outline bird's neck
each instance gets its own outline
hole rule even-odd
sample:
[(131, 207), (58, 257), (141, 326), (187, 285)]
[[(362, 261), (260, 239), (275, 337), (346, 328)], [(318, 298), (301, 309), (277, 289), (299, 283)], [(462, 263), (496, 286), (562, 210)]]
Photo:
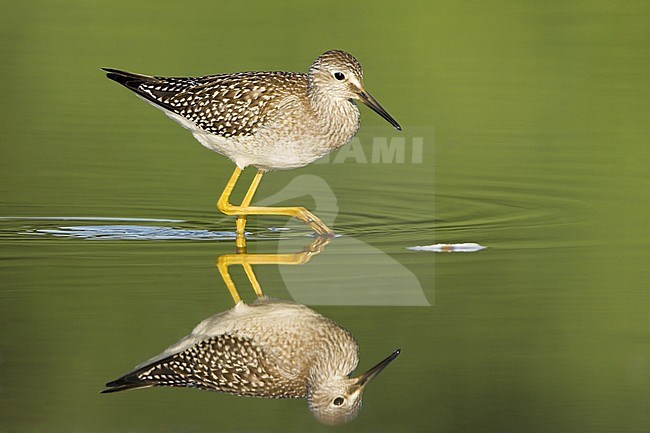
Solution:
[(308, 93), (310, 106), (315, 119), (321, 124), (324, 132), (328, 135), (336, 135), (341, 142), (340, 145), (347, 143), (356, 133), (359, 127), (359, 121), (360, 117), (358, 109), (356, 105), (353, 101), (334, 98), (317, 88), (310, 88)]
[(356, 367), (358, 362), (357, 347), (353, 340), (345, 333), (333, 333), (328, 336), (329, 344), (323, 346), (314, 355), (314, 359), (310, 366), (307, 376), (308, 385), (315, 386), (349, 375)]

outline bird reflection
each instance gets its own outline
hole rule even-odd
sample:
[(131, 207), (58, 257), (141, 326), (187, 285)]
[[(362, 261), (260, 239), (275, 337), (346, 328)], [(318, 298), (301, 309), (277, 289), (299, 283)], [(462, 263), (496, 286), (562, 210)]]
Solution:
[[(159, 354), (118, 379), (108, 383), (103, 393), (158, 386), (192, 387), (242, 396), (276, 398), (306, 398), (311, 411), (320, 422), (332, 425), (344, 424), (356, 418), (360, 410), (363, 390), (381, 371), (399, 355), (399, 349), (360, 376), (352, 377), (358, 362), (358, 346), (350, 333), (330, 319), (301, 304), (268, 298), (264, 295), (252, 269), (254, 264), (303, 264), (325, 247), (330, 239), (316, 239), (302, 251), (294, 254), (230, 254), (219, 257), (217, 266), (235, 303), (234, 308), (209, 317), (197, 325), (191, 333)], [(258, 297), (252, 304), (243, 303), (228, 270), (228, 266), (241, 264)]]

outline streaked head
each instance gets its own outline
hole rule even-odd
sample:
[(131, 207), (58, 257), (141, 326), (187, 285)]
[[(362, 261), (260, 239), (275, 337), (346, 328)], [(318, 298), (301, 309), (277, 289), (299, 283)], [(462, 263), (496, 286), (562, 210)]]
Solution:
[(362, 405), (362, 394), (365, 387), (370, 382), (391, 362), (400, 354), (399, 348), (385, 359), (360, 376), (353, 378), (346, 376), (330, 378), (324, 382), (312, 385), (308, 390), (307, 398), (310, 409), (316, 418), (322, 423), (330, 425), (339, 425), (347, 423), (353, 420), (357, 417)]
[(402, 130), (400, 126), (372, 96), (364, 90), (363, 79), (363, 71), (359, 62), (349, 53), (339, 50), (332, 50), (324, 53), (314, 61), (309, 70), (309, 84), (311, 88), (316, 88), (323, 91), (329, 97), (344, 100), (358, 100), (371, 108), (398, 130)]

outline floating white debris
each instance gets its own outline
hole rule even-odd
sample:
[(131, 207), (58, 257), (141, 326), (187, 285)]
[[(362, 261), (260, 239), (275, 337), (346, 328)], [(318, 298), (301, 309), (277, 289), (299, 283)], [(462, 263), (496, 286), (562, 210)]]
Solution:
[(439, 243), (434, 245), (422, 246), (407, 247), (407, 249), (415, 251), (445, 252), (474, 252), (482, 250), (488, 248), (477, 243), (468, 243), (446, 244)]

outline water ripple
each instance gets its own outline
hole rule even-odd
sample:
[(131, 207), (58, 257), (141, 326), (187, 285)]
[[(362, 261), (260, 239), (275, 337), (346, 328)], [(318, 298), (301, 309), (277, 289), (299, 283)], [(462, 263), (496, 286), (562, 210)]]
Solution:
[[(4, 239), (11, 239), (24, 240), (26, 236), (34, 238), (66, 238), (96, 240), (164, 240), (207, 241), (234, 240), (236, 236), (235, 231), (226, 231), (205, 229), (205, 224), (172, 219), (122, 218), (98, 217), (0, 217), (0, 237)], [(267, 233), (253, 233), (247, 232), (247, 238), (253, 240), (276, 239), (296, 234), (284, 228), (275, 230), (269, 228)], [(117, 224), (82, 224), (87, 222), (114, 222)], [(164, 225), (160, 223), (166, 223), (171, 225)]]
[(53, 229), (39, 229), (29, 232), (24, 232), (21, 234), (44, 234), (52, 236), (100, 240), (217, 240), (231, 240), (235, 238), (235, 232), (200, 230), (193, 230), (170, 227), (129, 225), (99, 225), (95, 226), (64, 226)]

